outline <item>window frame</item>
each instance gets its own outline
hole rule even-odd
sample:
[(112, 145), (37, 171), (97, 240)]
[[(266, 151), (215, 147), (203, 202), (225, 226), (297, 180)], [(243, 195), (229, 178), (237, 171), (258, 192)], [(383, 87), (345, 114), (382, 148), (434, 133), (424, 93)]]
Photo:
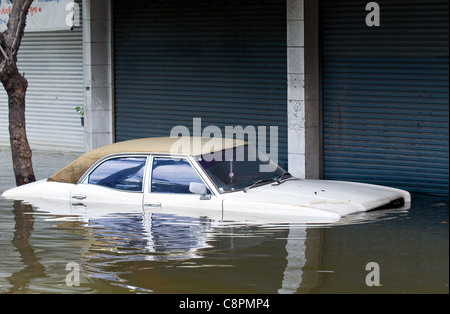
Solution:
[[(79, 180), (78, 184), (84, 184), (101, 187), (115, 191), (125, 192), (130, 193), (144, 193), (146, 188), (147, 174), (149, 166), (149, 161), (151, 156), (148, 154), (115, 154), (113, 155), (109, 155), (104, 157), (100, 159), (91, 166)], [(146, 158), (145, 162), (143, 178), (142, 187), (141, 191), (137, 191), (127, 190), (109, 187), (101, 185), (93, 184), (88, 182), (90, 176), (99, 166), (108, 161), (113, 159), (126, 158), (137, 158), (135, 157), (142, 158)]]
[(146, 177), (147, 181), (147, 185), (145, 188), (145, 193), (152, 194), (157, 195), (155, 194), (162, 195), (196, 195), (198, 194), (180, 193), (173, 193), (151, 192), (154, 158), (177, 158), (186, 160), (197, 174), (202, 181), (205, 185), (207, 189), (212, 193), (208, 194), (212, 196), (217, 196), (218, 192), (215, 186), (204, 174), (202, 169), (198, 163), (194, 161), (192, 156), (188, 155), (184, 155), (152, 154), (147, 162), (147, 173)]

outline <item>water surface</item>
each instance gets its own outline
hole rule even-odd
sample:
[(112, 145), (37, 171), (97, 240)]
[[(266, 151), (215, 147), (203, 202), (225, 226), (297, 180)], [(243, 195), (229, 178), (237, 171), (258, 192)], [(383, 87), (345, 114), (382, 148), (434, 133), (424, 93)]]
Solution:
[[(83, 293), (220, 294), (259, 294), (386, 293), (449, 293), (448, 198), (426, 195), (413, 195), (412, 209), (405, 211), (382, 211), (353, 216), (335, 224), (325, 225), (290, 224), (262, 225), (233, 222), (222, 223), (210, 220), (164, 214), (152, 214), (133, 209), (126, 213), (107, 213), (103, 215), (49, 210), (0, 198), (0, 294), (34, 293)], [(379, 266), (379, 285), (369, 286), (366, 281), (373, 273), (365, 267), (373, 261)], [(13, 185), (12, 175), (2, 171), (0, 182), (0, 193)], [(40, 169), (51, 171), (60, 165), (53, 164)], [(3, 171), (9, 166), (4, 159), (0, 165)], [(79, 282), (73, 275), (78, 266)]]

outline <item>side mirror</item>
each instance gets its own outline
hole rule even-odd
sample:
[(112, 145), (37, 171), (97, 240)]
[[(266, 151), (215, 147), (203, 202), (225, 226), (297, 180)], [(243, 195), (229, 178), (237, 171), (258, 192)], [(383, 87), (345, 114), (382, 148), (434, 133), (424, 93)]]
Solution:
[(206, 186), (202, 183), (194, 182), (190, 182), (189, 189), (190, 192), (194, 194), (198, 194), (203, 196), (207, 194), (207, 190)]

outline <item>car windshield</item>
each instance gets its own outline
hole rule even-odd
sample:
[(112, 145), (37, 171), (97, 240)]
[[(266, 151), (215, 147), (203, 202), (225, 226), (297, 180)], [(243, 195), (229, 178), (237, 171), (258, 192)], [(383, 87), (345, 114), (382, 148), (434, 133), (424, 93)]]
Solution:
[(287, 171), (282, 168), (265, 154), (256, 150), (254, 147), (246, 145), (213, 153), (207, 155), (197, 156), (197, 160), (216, 186), (220, 193), (223, 193), (249, 189), (256, 186), (273, 182), (278, 182), (291, 176)]

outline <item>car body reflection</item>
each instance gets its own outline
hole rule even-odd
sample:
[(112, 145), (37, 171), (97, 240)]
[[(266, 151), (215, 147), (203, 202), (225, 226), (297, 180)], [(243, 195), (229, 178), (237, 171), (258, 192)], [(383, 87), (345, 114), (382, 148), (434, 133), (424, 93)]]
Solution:
[[(316, 270), (320, 267), (323, 230), (315, 225), (301, 224), (263, 225), (237, 221), (218, 221), (205, 216), (199, 217), (182, 216), (171, 213), (144, 211), (140, 208), (128, 208), (125, 213), (123, 208), (92, 208), (72, 206), (63, 202), (56, 206), (54, 202), (48, 203), (44, 201), (39, 204), (14, 203), (16, 220), (30, 219), (31, 215), (38, 216), (44, 220), (61, 223), (54, 225), (63, 229), (73, 228), (71, 232), (84, 239), (80, 250), (72, 252), (70, 259), (81, 263), (85, 272), (92, 278), (107, 280), (117, 285), (123, 283), (123, 268), (131, 269), (131, 276), (135, 276), (152, 278), (152, 286), (155, 277), (162, 276), (164, 282), (171, 282), (173, 276), (165, 276), (169, 268), (203, 268), (210, 267), (216, 271), (207, 272), (211, 278), (217, 278), (217, 281), (224, 280), (217, 269), (224, 267), (239, 268), (248, 267), (246, 260), (229, 258), (235, 250), (253, 252), (254, 248), (261, 248), (275, 256), (285, 256), (282, 260), (274, 258), (270, 276), (278, 276), (278, 287), (271, 287), (270, 293), (304, 293), (310, 291), (319, 284), (321, 273)], [(25, 264), (25, 268), (9, 277), (15, 291), (32, 279), (45, 275), (45, 268), (40, 263), (39, 255), (22, 235), (30, 236), (33, 232), (33, 226), (29, 224), (18, 224), (13, 243), (20, 253)], [(275, 234), (276, 238), (284, 239), (284, 246), (271, 247), (270, 239)], [(260, 277), (262, 272), (268, 270), (255, 268), (249, 276)], [(364, 213), (365, 217), (355, 216), (357, 221), (368, 221), (370, 213)], [(159, 289), (142, 287), (141, 291), (150, 293)], [(273, 281), (260, 285), (267, 286), (273, 285)], [(265, 231), (270, 237), (264, 236)], [(382, 213), (378, 211), (377, 218)]]

